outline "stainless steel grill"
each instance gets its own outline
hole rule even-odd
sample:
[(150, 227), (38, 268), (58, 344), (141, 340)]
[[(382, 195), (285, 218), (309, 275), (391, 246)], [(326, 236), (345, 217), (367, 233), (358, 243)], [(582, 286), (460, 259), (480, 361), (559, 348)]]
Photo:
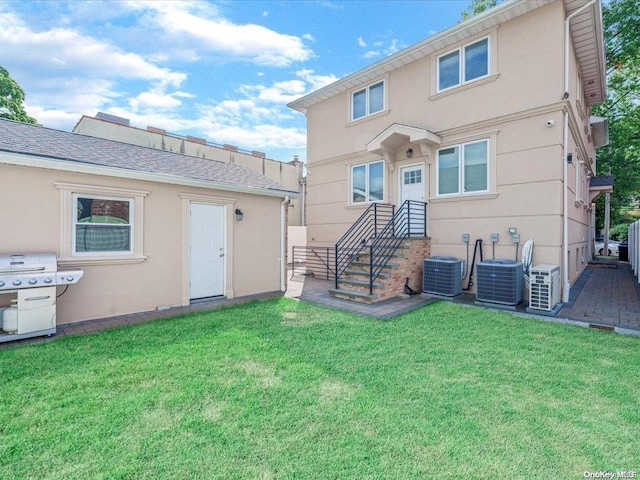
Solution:
[(0, 294), (13, 295), (12, 306), (8, 308), (0, 308), (0, 317), (1, 323), (0, 342), (3, 342), (36, 336), (50, 335), (56, 333), (56, 287), (60, 285), (67, 285), (75, 283), (83, 276), (83, 270), (58, 271), (56, 253), (42, 252), (40, 253), (14, 254), (0, 255)]

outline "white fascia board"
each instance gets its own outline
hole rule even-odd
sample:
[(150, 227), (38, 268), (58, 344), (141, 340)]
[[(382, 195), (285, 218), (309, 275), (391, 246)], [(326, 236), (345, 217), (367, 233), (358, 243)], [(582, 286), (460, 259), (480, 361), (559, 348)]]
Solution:
[(192, 179), (164, 174), (153, 173), (85, 163), (66, 160), (55, 159), (33, 155), (10, 152), (0, 152), (0, 164), (48, 169), (69, 172), (145, 181), (151, 182), (211, 189), (282, 198), (287, 197), (298, 198), (301, 193), (293, 191), (246, 187), (230, 184), (204, 180)]

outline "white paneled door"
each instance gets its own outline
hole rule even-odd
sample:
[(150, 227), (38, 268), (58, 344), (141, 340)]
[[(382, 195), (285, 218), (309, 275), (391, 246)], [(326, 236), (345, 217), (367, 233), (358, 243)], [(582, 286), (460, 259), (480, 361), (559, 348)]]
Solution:
[[(424, 202), (425, 192), (424, 164), (402, 167), (399, 172), (400, 182), (400, 206), (407, 200), (411, 200)], [(424, 235), (425, 228), (425, 222), (424, 213), (413, 209), (412, 208), (410, 222), (410, 236), (420, 236)]]
[(224, 254), (224, 207), (219, 205), (191, 203), (190, 210), (190, 299), (197, 299), (224, 295)]

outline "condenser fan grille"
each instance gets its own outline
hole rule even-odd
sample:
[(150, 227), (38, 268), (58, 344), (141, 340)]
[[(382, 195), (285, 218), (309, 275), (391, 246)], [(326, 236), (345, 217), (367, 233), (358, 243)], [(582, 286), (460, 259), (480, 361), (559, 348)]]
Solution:
[(523, 268), (522, 263), (511, 260), (503, 259), (493, 259), (478, 263), (476, 267), (476, 300), (483, 302), (497, 303), (508, 305), (516, 305), (522, 302), (524, 282), (523, 277)]
[(423, 292), (428, 293), (446, 296), (456, 296), (462, 292), (462, 261), (454, 257), (437, 256), (424, 260), (423, 269)]

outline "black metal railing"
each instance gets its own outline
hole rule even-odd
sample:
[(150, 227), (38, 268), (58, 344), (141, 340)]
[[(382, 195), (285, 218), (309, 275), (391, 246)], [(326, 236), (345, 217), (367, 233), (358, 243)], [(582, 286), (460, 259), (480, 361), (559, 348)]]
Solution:
[(335, 264), (335, 259), (334, 255), (335, 251), (334, 247), (292, 246), (292, 275), (312, 275), (317, 278), (322, 278), (328, 280), (334, 279), (335, 275), (333, 268)]
[(393, 217), (395, 212), (395, 206), (390, 204), (372, 203), (365, 211), (338, 241), (335, 246), (335, 274), (336, 288), (338, 288), (338, 279), (367, 244), (371, 239), (376, 237), (385, 227)]
[(374, 238), (369, 246), (369, 293), (373, 294), (373, 286), (375, 281), (386, 266), (392, 257), (407, 238), (412, 237), (426, 237), (427, 213), (427, 204), (423, 202), (407, 200), (398, 208), (393, 217), (380, 233)]

